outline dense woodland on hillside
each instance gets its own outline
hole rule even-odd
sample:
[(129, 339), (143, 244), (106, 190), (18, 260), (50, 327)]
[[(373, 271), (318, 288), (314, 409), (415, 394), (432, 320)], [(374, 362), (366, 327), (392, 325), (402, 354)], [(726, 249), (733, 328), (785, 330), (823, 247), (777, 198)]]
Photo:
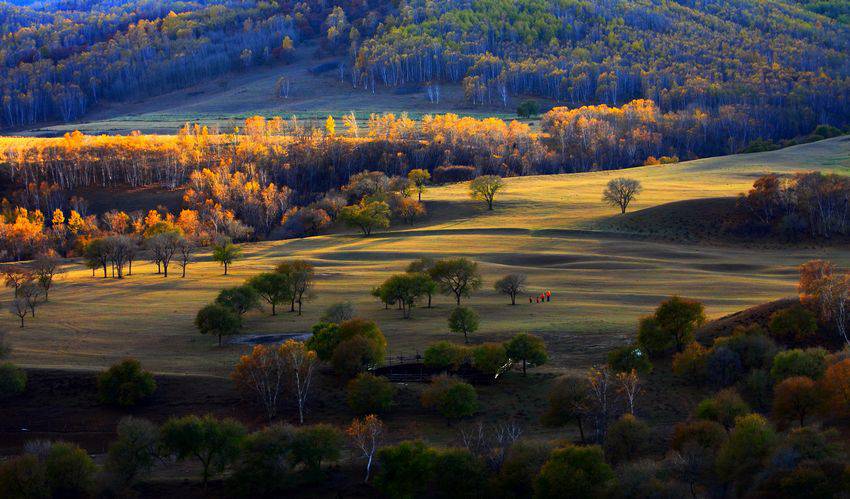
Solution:
[[(519, 2), (490, 0), (433, 2), (420, 0), (391, 3), (371, 1), (238, 2), (213, 0), (197, 2), (38, 2), (29, 7), (0, 6), (0, 25), (5, 33), (0, 54), (0, 91), (3, 100), (0, 124), (15, 128), (44, 121), (77, 119), (103, 99), (117, 101), (161, 93), (234, 71), (291, 59), (294, 46), (306, 39), (319, 40), (319, 54), (339, 57), (334, 73), (365, 92), (379, 86), (412, 87), (439, 101), (441, 83), (461, 84), (470, 104), (506, 105), (517, 96), (539, 96), (570, 107), (592, 104), (618, 106), (635, 99), (652, 99), (663, 113), (679, 114), (678, 119), (704, 131), (692, 137), (687, 152), (700, 156), (736, 152), (758, 138), (776, 140), (808, 133), (818, 124), (845, 126), (850, 115), (850, 83), (847, 64), (850, 29), (840, 21), (846, 18), (845, 2), (790, 3), (781, 1), (747, 2), (600, 2), (523, 0)], [(707, 133), (714, 122), (724, 133)]]

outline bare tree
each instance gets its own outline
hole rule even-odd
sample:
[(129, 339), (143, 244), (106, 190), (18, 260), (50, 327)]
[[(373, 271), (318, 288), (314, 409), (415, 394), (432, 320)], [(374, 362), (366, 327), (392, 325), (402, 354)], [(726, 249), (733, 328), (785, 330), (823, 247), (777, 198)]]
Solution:
[(608, 182), (607, 186), (603, 192), (602, 200), (611, 206), (619, 207), (623, 215), (626, 211), (628, 206), (631, 202), (642, 190), (641, 184), (638, 180), (620, 177)]
[(495, 424), (488, 428), (480, 421), (470, 428), (461, 428), (461, 439), (465, 448), (471, 453), (485, 460), (494, 472), (500, 468), (508, 451), (513, 444), (522, 435), (522, 429), (519, 424), (512, 420), (507, 422)]
[(189, 264), (192, 263), (192, 256), (195, 249), (194, 243), (188, 239), (184, 238), (181, 238), (178, 244), (178, 263), (181, 268), (181, 277), (185, 278), (186, 274), (186, 270)]
[(147, 241), (147, 245), (152, 254), (152, 260), (159, 265), (161, 264), (162, 270), (164, 277), (168, 278), (168, 268), (171, 261), (178, 249), (179, 243), (182, 238), (177, 232), (164, 232), (150, 237)]
[(51, 287), (56, 276), (62, 272), (59, 266), (59, 260), (53, 254), (43, 254), (36, 259), (33, 265), (33, 274), (36, 281), (43, 291), (44, 297), (44, 302), (48, 301), (48, 294)]
[(19, 317), (21, 323), (20, 327), (23, 328), (25, 327), (25, 319), (29, 311), (29, 307), (27, 302), (25, 298), (21, 297), (17, 297), (12, 300), (10, 307), (10, 312), (15, 315)]
[(113, 272), (117, 271), (117, 278), (124, 278), (123, 270), (125, 266), (134, 252), (135, 242), (128, 236), (120, 235), (105, 237), (104, 242), (108, 256), (113, 266)]
[(17, 297), (20, 289), (24, 284), (33, 280), (33, 273), (21, 265), (5, 265), (2, 270), (5, 286), (14, 289), (14, 296)]
[(495, 290), (503, 294), (510, 296), (511, 300), (511, 305), (516, 305), (516, 298), (518, 294), (524, 291), (527, 278), (526, 274), (509, 274), (496, 282), (494, 286)]
[(39, 299), (42, 293), (42, 288), (34, 281), (29, 281), (21, 286), (19, 290), (19, 298), (23, 298), (23, 299), (33, 318), (35, 317), (35, 310), (38, 304)]

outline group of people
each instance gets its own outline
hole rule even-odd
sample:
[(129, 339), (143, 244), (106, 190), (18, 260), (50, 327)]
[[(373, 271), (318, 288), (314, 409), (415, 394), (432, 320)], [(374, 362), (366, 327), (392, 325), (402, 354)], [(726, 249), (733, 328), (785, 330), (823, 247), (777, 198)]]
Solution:
[(547, 302), (551, 301), (551, 297), (552, 295), (551, 291), (548, 290), (535, 297), (529, 296), (529, 303), (536, 303)]

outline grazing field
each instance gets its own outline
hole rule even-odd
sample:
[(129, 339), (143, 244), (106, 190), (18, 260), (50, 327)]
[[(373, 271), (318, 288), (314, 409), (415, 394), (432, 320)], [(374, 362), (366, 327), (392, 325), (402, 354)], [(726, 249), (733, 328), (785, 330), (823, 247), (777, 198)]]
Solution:
[[(850, 167), (850, 139), (840, 138), (768, 153), (735, 156), (613, 172), (516, 178), (508, 179), (492, 213), (469, 199), (463, 184), (429, 189), (423, 196), (431, 215), (413, 229), (400, 225), (368, 238), (342, 232), (311, 238), (243, 245), (244, 254), (227, 277), (205, 252), (182, 280), (174, 268), (168, 280), (154, 274), (151, 264), (134, 263), (133, 276), (123, 280), (95, 278), (81, 264), (71, 265), (45, 304), (23, 330), (16, 325), (16, 317), (5, 313), (0, 321), (13, 348), (12, 361), (29, 366), (97, 369), (126, 356), (138, 357), (146, 367), (158, 372), (226, 375), (244, 346), (217, 347), (215, 339), (198, 335), (192, 323), (196, 311), (226, 286), (233, 286), (287, 258), (305, 258), (317, 265), (316, 297), (305, 305), (304, 316), (283, 312), (272, 318), (268, 312), (250, 312), (244, 328), (245, 334), (307, 332), (328, 304), (351, 299), (361, 315), (376, 320), (387, 336), (392, 354), (411, 355), (437, 340), (450, 338), (446, 322), (453, 300), (436, 296), (434, 309), (414, 308), (412, 320), (402, 319), (400, 310), (386, 310), (368, 291), (416, 257), (466, 256), (481, 262), (485, 285), (466, 302), (480, 313), (483, 322), (474, 342), (504, 338), (522, 330), (543, 335), (553, 355), (550, 369), (560, 371), (584, 367), (603, 358), (609, 348), (625, 342), (634, 332), (636, 319), (669, 295), (678, 294), (702, 300), (711, 319), (795, 293), (796, 265), (813, 258), (828, 258), (841, 265), (850, 265), (850, 251), (837, 247), (778, 249), (732, 246), (695, 246), (661, 242), (603, 230), (615, 211), (599, 202), (602, 186), (614, 176), (628, 176), (642, 181), (645, 191), (631, 209), (638, 210), (681, 200), (731, 196), (746, 189), (760, 173), (817, 170), (846, 172)], [(553, 291), (553, 302), (530, 305), (525, 295), (514, 305), (491, 289), (496, 278), (511, 272), (527, 273), (530, 292)]]

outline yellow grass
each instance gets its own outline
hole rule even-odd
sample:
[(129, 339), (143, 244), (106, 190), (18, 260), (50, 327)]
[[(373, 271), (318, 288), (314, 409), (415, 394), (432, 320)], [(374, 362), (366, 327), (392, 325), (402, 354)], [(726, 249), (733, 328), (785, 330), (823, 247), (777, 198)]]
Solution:
[[(318, 266), (316, 298), (306, 305), (303, 317), (284, 312), (275, 317), (255, 311), (247, 317), (245, 333), (306, 332), (329, 303), (352, 300), (361, 315), (377, 320), (389, 340), (391, 352), (410, 354), (436, 340), (452, 338), (445, 323), (453, 302), (447, 297), (436, 297), (434, 309), (414, 308), (412, 320), (402, 320), (400, 311), (383, 309), (368, 291), (416, 256), (466, 256), (481, 261), (485, 286), (466, 302), (482, 314), (481, 331), (473, 337), (478, 341), (503, 339), (519, 330), (543, 335), (553, 353), (552, 370), (580, 368), (602, 359), (605, 351), (631, 338), (636, 320), (668, 295), (681, 294), (704, 301), (710, 317), (718, 317), (752, 305), (793, 294), (797, 265), (811, 258), (829, 258), (850, 266), (850, 254), (845, 248), (785, 249), (692, 246), (637, 240), (623, 235), (591, 230), (615, 212), (599, 201), (603, 185), (616, 175), (641, 179), (646, 190), (633, 208), (641, 209), (677, 200), (734, 195), (746, 189), (757, 175), (769, 171), (788, 172), (811, 169), (845, 172), (850, 168), (850, 140), (841, 138), (779, 151), (612, 172), (507, 179), (505, 193), (499, 196), (493, 213), (469, 199), (464, 184), (433, 188), (424, 194), (431, 218), (412, 229), (404, 226), (365, 239), (351, 233), (245, 245), (245, 258), (235, 264), (227, 278), (205, 253), (182, 280), (174, 268), (168, 280), (153, 274), (151, 265), (135, 265), (135, 275), (124, 280), (94, 278), (79, 264), (74, 264), (24, 330), (17, 327), (11, 313), (0, 317), (13, 349), (12, 360), (25, 365), (100, 368), (126, 356), (138, 357), (145, 366), (158, 372), (227, 374), (241, 349), (234, 346), (218, 349), (213, 338), (201, 337), (192, 326), (193, 315), (223, 287), (232, 286), (286, 258), (307, 258)], [(499, 276), (513, 272), (527, 273), (532, 292), (553, 291), (552, 303), (530, 305), (525, 295), (514, 308), (491, 288)]]

